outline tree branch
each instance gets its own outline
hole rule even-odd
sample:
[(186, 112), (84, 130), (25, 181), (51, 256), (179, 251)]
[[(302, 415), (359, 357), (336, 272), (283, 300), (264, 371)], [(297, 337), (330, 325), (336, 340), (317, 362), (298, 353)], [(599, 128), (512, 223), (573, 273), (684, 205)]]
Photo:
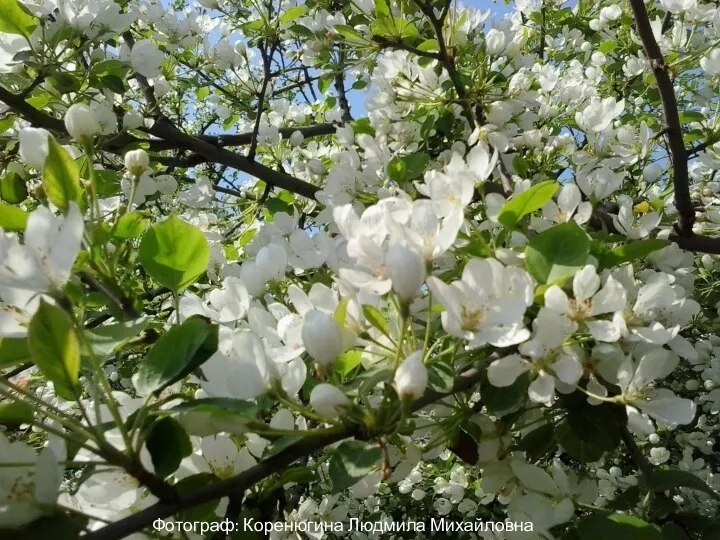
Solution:
[(346, 55), (342, 44), (339, 44), (338, 64), (334, 79), (334, 86), (337, 93), (340, 107), (342, 111), (342, 122), (351, 122), (353, 119), (350, 109), (350, 105), (346, 93), (344, 79), (344, 67)]
[[(167, 518), (184, 510), (227, 496), (242, 496), (245, 490), (264, 479), (287, 467), (297, 460), (327, 446), (358, 434), (357, 427), (351, 426), (339, 432), (306, 438), (235, 476), (190, 493), (180, 493), (176, 501), (161, 501), (127, 517), (90, 532), (83, 537), (86, 540), (118, 540), (152, 525), (155, 520)], [(443, 393), (428, 391), (412, 405), (412, 411), (416, 411), (428, 405), (453, 394), (468, 390), (480, 381), (482, 368), (471, 368), (457, 378), (451, 392)]]
[(665, 63), (663, 55), (654, 35), (646, 8), (643, 0), (629, 0), (638, 33), (655, 76), (663, 108), (673, 173), (673, 181), (675, 196), (675, 204), (678, 211), (678, 224), (677, 231), (679, 236), (689, 237), (693, 236), (693, 226), (695, 219), (695, 214), (690, 197), (687, 158), (683, 138), (683, 134), (678, 111), (678, 107), (668, 66)]

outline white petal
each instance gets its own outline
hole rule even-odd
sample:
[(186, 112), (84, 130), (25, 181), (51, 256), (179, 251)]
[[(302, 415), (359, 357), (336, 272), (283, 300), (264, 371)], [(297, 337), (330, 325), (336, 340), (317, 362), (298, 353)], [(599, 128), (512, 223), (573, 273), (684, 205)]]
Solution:
[(594, 321), (586, 321), (586, 324), (591, 333), (591, 334), (596, 341), (611, 343), (618, 341), (622, 336), (621, 330), (613, 321), (601, 320)]
[(519, 355), (515, 354), (500, 359), (494, 360), (488, 367), (487, 373), (489, 381), (494, 387), (506, 387), (512, 385), (520, 375), (529, 369), (530, 364)]
[(624, 288), (620, 282), (610, 275), (605, 285), (593, 298), (591, 315), (594, 316), (606, 313), (614, 312), (623, 310), (626, 306), (626, 300), (627, 296)]
[(555, 495), (560, 494), (551, 476), (545, 471), (539, 467), (516, 459), (511, 461), (510, 466), (513, 472), (523, 485), (526, 488), (530, 490), (551, 495)]
[(535, 402), (549, 404), (554, 396), (555, 388), (555, 382), (553, 377), (542, 372), (530, 385), (528, 390), (528, 394), (531, 400)]
[(583, 372), (582, 364), (580, 362), (577, 357), (572, 354), (562, 354), (552, 365), (553, 370), (557, 378), (564, 383), (572, 385), (576, 384), (581, 377)]
[(692, 400), (680, 398), (674, 395), (671, 391), (667, 390), (659, 391), (657, 390), (649, 396), (649, 401), (638, 405), (652, 417), (666, 425), (672, 426), (690, 424), (693, 420), (696, 413), (696, 404)]
[(581, 201), (581, 196), (580, 191), (575, 184), (566, 184), (560, 191), (557, 200), (558, 207), (564, 211), (567, 215), (571, 215), (577, 208)]
[(545, 303), (545, 307), (559, 313), (566, 314), (570, 312), (570, 306), (568, 296), (561, 288), (556, 285), (553, 285), (546, 290), (544, 295)]
[(597, 291), (600, 285), (600, 279), (595, 268), (591, 265), (585, 265), (580, 271), (575, 274), (573, 282), (573, 293), (577, 302), (583, 302), (593, 296)]

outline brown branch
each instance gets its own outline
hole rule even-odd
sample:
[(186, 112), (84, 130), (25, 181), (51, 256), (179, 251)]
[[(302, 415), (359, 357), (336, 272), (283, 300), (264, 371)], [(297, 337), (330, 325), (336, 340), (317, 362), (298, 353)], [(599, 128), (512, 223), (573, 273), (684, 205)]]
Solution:
[[(339, 432), (306, 438), (235, 476), (189, 493), (180, 493), (176, 501), (161, 501), (129, 516), (82, 536), (86, 540), (117, 540), (148, 527), (157, 519), (165, 519), (182, 511), (227, 496), (242, 496), (244, 491), (264, 479), (286, 468), (297, 460), (327, 446), (358, 434), (357, 427), (351, 426)], [(416, 411), (428, 405), (453, 394), (468, 390), (480, 381), (482, 370), (478, 368), (471, 368), (456, 379), (452, 391), (445, 393), (431, 391), (427, 392), (413, 404), (412, 411)]]
[[(296, 131), (302, 133), (305, 138), (334, 134), (337, 128), (336, 124), (328, 123), (319, 123), (314, 125), (299, 127), (285, 127), (278, 130), (283, 138), (287, 138)], [(201, 135), (196, 138), (209, 143), (224, 147), (241, 146), (250, 144), (252, 139), (252, 132), (239, 134)]]
[(148, 130), (151, 134), (174, 143), (179, 147), (188, 149), (203, 157), (206, 162), (212, 162), (226, 165), (234, 169), (244, 172), (273, 186), (290, 191), (304, 197), (314, 199), (318, 187), (285, 173), (270, 168), (258, 162), (251, 161), (246, 157), (218, 147), (203, 140), (183, 132), (166, 119), (161, 118)]
[(679, 236), (693, 237), (693, 226), (695, 219), (695, 214), (690, 197), (687, 158), (683, 138), (683, 134), (678, 111), (678, 107), (669, 68), (665, 63), (663, 55), (654, 35), (646, 8), (643, 0), (630, 0), (637, 31), (655, 76), (663, 107), (673, 173), (673, 181), (675, 196), (675, 204), (678, 211), (678, 224), (677, 231)]
[(342, 122), (349, 122), (353, 121), (349, 102), (346, 94), (344, 76), (344, 67), (346, 55), (342, 44), (339, 44), (339, 53), (337, 70), (336, 70), (334, 78), (334, 86), (337, 93), (340, 107), (342, 111)]
[(267, 90), (271, 80), (271, 67), (272, 57), (275, 51), (275, 46), (271, 45), (268, 52), (264, 44), (260, 47), (263, 63), (263, 82), (258, 97), (257, 112), (255, 122), (251, 136), (251, 141), (247, 156), (249, 161), (254, 162), (258, 141), (258, 136)]

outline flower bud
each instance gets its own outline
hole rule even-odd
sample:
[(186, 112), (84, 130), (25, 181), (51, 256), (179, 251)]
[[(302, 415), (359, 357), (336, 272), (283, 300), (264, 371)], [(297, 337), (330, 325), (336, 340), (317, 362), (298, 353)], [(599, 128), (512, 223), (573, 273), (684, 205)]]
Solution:
[(404, 245), (396, 245), (390, 247), (385, 258), (385, 263), (388, 269), (392, 282), (392, 287), (394, 291), (402, 301), (407, 302), (414, 298), (419, 288), (425, 280), (425, 263), (422, 256), (416, 251)]
[(290, 144), (292, 147), (296, 147), (300, 145), (304, 140), (304, 135), (299, 130), (295, 130), (291, 135), (289, 139)]
[(78, 103), (73, 105), (66, 111), (64, 119), (65, 127), (72, 138), (79, 141), (90, 139), (101, 132), (101, 127), (92, 109), (87, 104)]
[(22, 160), (29, 165), (39, 171), (42, 171), (49, 152), (49, 147), (48, 142), (49, 132), (44, 129), (39, 128), (25, 127), (20, 130), (19, 135), (19, 153)]
[(507, 40), (505, 33), (496, 29), (491, 29), (486, 36), (486, 48), (489, 55), (498, 56), (505, 50)]
[(143, 115), (139, 112), (135, 110), (129, 110), (124, 114), (122, 122), (124, 129), (129, 130), (137, 129), (143, 125), (144, 121)]
[(417, 399), (423, 395), (428, 383), (428, 375), (427, 370), (422, 361), (423, 351), (416, 351), (407, 357), (404, 361), (398, 368), (395, 373), (394, 382), (397, 393), (402, 398), (406, 396)]
[(149, 168), (150, 160), (146, 151), (142, 149), (135, 150), (132, 150), (127, 152), (124, 159), (125, 167), (133, 176), (140, 176), (143, 172)]
[(328, 365), (335, 361), (342, 351), (342, 330), (336, 320), (330, 314), (316, 310), (311, 310), (306, 314), (302, 330), (302, 337), (303, 343), (307, 351), (314, 360), (322, 365)]
[(311, 392), (309, 401), (312, 408), (319, 414), (325, 417), (332, 418), (338, 417), (342, 412), (342, 406), (351, 403), (348, 398), (338, 387), (325, 383), (321, 383), (314, 387)]

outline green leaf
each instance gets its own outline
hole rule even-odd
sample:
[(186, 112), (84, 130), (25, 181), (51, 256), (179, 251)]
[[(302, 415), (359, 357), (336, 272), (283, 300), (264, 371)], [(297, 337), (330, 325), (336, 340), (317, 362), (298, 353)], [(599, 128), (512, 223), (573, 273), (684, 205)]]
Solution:
[(502, 416), (511, 412), (518, 410), (525, 401), (527, 397), (527, 393), (530, 382), (529, 374), (527, 372), (520, 375), (512, 385), (502, 388), (495, 387), (488, 380), (485, 374), (481, 380), (481, 388), (480, 392), (483, 397), (483, 402), (490, 413), (497, 416)]
[(208, 360), (217, 349), (218, 343), (218, 327), (205, 318), (196, 315), (189, 318), (181, 324), (173, 327), (157, 341), (140, 363), (138, 370), (138, 390), (142, 395), (153, 392), (157, 393), (169, 385), (181, 379)]
[(370, 123), (369, 118), (365, 117), (351, 122), (351, 126), (353, 130), (354, 134), (368, 134), (374, 137), (376, 132), (374, 127)]
[(333, 365), (333, 369), (338, 373), (345, 376), (361, 363), (362, 352), (360, 350), (352, 349), (341, 354)]
[(644, 239), (627, 243), (614, 249), (609, 253), (602, 255), (600, 260), (604, 267), (609, 267), (616, 266), (639, 259), (643, 259), (655, 251), (662, 249), (670, 244), (669, 240), (657, 239)]
[(19, 402), (11, 402), (9, 403), (0, 403), (0, 425), (2, 425), (12, 429), (17, 427), (21, 424), (32, 424), (34, 420), (34, 412), (33, 407), (25, 403)]
[(5, 201), (11, 204), (18, 204), (24, 201), (28, 195), (27, 186), (25, 180), (18, 174), (10, 172), (5, 175), (0, 182), (0, 198)]
[(582, 519), (578, 524), (577, 529), (578, 536), (582, 540), (662, 540), (662, 536), (659, 530), (652, 525), (636, 517), (622, 514), (594, 514)]
[(668, 522), (663, 525), (662, 532), (663, 540), (690, 540), (690, 538), (680, 526), (674, 523)]
[(615, 406), (608, 404), (603, 404), (595, 406), (588, 404), (585, 393), (575, 392), (564, 397), (562, 401), (568, 410), (567, 423), (577, 437), (589, 445), (594, 446), (604, 451), (612, 451), (620, 444), (621, 436)]
[(405, 163), (406, 167), (406, 180), (413, 180), (422, 176), (424, 173), (431, 158), (426, 152), (416, 152), (403, 157), (402, 159)]
[(580, 437), (578, 433), (570, 426), (568, 422), (563, 422), (557, 426), (555, 433), (556, 440), (571, 457), (583, 463), (588, 463), (596, 461), (600, 459), (604, 453), (603, 449), (591, 443)]
[(359, 42), (364, 43), (368, 40), (360, 33), (352, 27), (347, 25), (334, 25), (334, 30), (343, 37), (349, 41)]
[(590, 247), (590, 241), (587, 235), (573, 220), (547, 229), (533, 239), (526, 248), (526, 270), (541, 284), (546, 283), (551, 284), (556, 283), (574, 275), (586, 262)]
[(259, 409), (257, 404), (249, 401), (231, 398), (200, 398), (186, 401), (171, 408), (169, 411), (185, 413), (191, 412), (198, 413), (206, 413), (216, 415), (223, 415), (242, 416), (250, 418), (255, 418), (259, 413)]
[(15, 540), (36, 540), (46, 538), (51, 538), (54, 540), (77, 540), (85, 530), (88, 522), (88, 518), (76, 514), (68, 515), (59, 512), (52, 516), (43, 516), (20, 528), (6, 529), (0, 529), (0, 538), (5, 538)]
[[(203, 472), (184, 478), (173, 485), (179, 494), (187, 494), (195, 492), (202, 488), (209, 486), (215, 483), (219, 480), (214, 474), (207, 472)], [(214, 512), (220, 502), (217, 500), (213, 500), (206, 503), (182, 511), (179, 515), (184, 521), (215, 521), (217, 517)]]
[(16, 0), (0, 0), (0, 32), (25, 36), (29, 37), (37, 25), (37, 20), (24, 5)]
[(6, 231), (24, 231), (28, 220), (28, 213), (21, 208), (3, 203), (0, 203), (0, 228)]
[(428, 384), (429, 388), (435, 391), (444, 393), (452, 390), (454, 382), (454, 371), (450, 360), (440, 359), (441, 360), (436, 360), (427, 365), (428, 379)]
[(386, 319), (379, 310), (377, 310), (374, 306), (367, 304), (363, 304), (362, 308), (365, 319), (373, 326), (382, 332), (384, 335), (389, 336), (389, 327)]
[(423, 51), (427, 52), (438, 51), (439, 49), (439, 44), (437, 39), (430, 39), (423, 41), (419, 46), (418, 44), (417, 49)]
[(512, 166), (516, 173), (522, 177), (526, 177), (530, 169), (530, 166), (528, 162), (524, 157), (520, 155), (516, 155), (512, 160)]
[(67, 211), (70, 202), (74, 201), (82, 208), (84, 191), (80, 183), (80, 177), (78, 164), (72, 158), (68, 152), (51, 137), (48, 137), (48, 144), (49, 149), (43, 172), (43, 184), (49, 201), (63, 211)]
[(150, 454), (156, 474), (164, 478), (176, 471), (184, 457), (189, 456), (192, 452), (192, 445), (186, 432), (178, 422), (170, 417), (163, 417), (152, 424), (146, 442), (147, 448)]
[(206, 270), (209, 261), (210, 251), (208, 241), (202, 232), (194, 226), (181, 220), (174, 215), (165, 221), (153, 225), (144, 235), (140, 244), (138, 256), (142, 265), (156, 282), (176, 292), (182, 291), (200, 277)]
[(98, 357), (105, 358), (124, 346), (131, 339), (139, 335), (149, 324), (149, 319), (143, 318), (132, 321), (124, 322), (97, 327), (92, 330), (86, 332), (86, 336), (94, 352)]
[(26, 338), (12, 338), (6, 337), (0, 339), (0, 367), (6, 367), (31, 361), (31, 357)]
[(679, 113), (679, 118), (681, 123), (684, 124), (695, 122), (701, 122), (705, 120), (705, 118), (703, 114), (699, 112), (695, 111), (683, 111)]
[(62, 94), (65, 94), (79, 91), (82, 86), (83, 80), (69, 73), (62, 72), (58, 72), (47, 77), (47, 81), (57, 90)]
[(388, 164), (387, 168), (387, 172), (390, 179), (396, 182), (400, 183), (404, 182), (407, 176), (407, 166), (405, 162), (402, 158), (396, 157), (391, 160)]
[(304, 6), (296, 6), (289, 9), (282, 14), (279, 20), (281, 24), (285, 24), (293, 21), (303, 16), (307, 12), (307, 8)]
[(314, 468), (303, 466), (297, 466), (283, 471), (278, 480), (278, 485), (281, 486), (288, 483), (303, 484), (313, 482), (316, 478), (316, 476)]
[(720, 493), (714, 490), (702, 479), (687, 471), (677, 470), (654, 470), (651, 474), (648, 480), (648, 486), (652, 491), (661, 492), (667, 491), (679, 487), (684, 487), (704, 492), (712, 496), (715, 500), (720, 500)]
[(546, 424), (531, 431), (520, 440), (517, 445), (518, 449), (526, 452), (527, 459), (531, 462), (538, 460), (549, 452), (554, 446), (554, 426), (551, 424)]
[(616, 49), (618, 45), (616, 41), (606, 41), (602, 43), (601, 43), (599, 47), (598, 46), (598, 51), (606, 55), (612, 52)]
[(140, 237), (147, 227), (149, 220), (143, 216), (140, 212), (133, 211), (125, 214), (117, 221), (117, 224), (113, 232), (113, 236), (116, 238), (126, 240)]
[(281, 437), (263, 449), (262, 460), (268, 459), (273, 456), (278, 454), (305, 438), (298, 431), (299, 435), (290, 435)]
[(347, 313), (347, 309), (349, 301), (349, 298), (343, 298), (339, 303), (333, 315), (335, 320), (341, 328), (345, 326), (346, 317)]
[(390, 15), (390, 9), (387, 0), (375, 0), (374, 5), (374, 13), (377, 19), (381, 18), (386, 17)]
[(80, 349), (78, 339), (69, 316), (60, 308), (41, 300), (39, 308), (31, 320), (28, 331), (28, 345), (33, 361), (47, 379), (53, 382), (57, 394), (67, 400), (73, 400), (79, 392), (78, 383), (80, 364)]
[(346, 441), (339, 445), (331, 457), (328, 470), (332, 485), (332, 492), (336, 493), (353, 485), (371, 473), (378, 463), (381, 457), (381, 449), (376, 445), (360, 441)]
[(514, 197), (504, 205), (499, 214), (498, 219), (501, 223), (509, 227), (513, 226), (525, 216), (543, 207), (547, 202), (551, 200), (559, 187), (559, 183), (552, 181), (544, 181), (533, 186), (529, 189)]

